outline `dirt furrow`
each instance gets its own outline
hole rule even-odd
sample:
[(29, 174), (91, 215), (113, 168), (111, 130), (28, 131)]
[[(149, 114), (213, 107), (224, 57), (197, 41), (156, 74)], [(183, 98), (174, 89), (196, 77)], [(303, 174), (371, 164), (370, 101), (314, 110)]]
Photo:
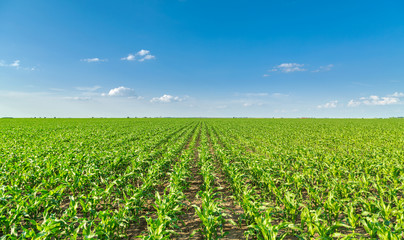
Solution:
[[(138, 222), (134, 224), (129, 228), (128, 228), (126, 232), (129, 238), (132, 239), (138, 239), (137, 236), (144, 235), (147, 229), (147, 223), (145, 218), (141, 217)], [(148, 215), (148, 217), (150, 217), (155, 218), (156, 216), (155, 212), (156, 212), (155, 208), (153, 207), (154, 199), (153, 197), (152, 199), (148, 199), (146, 204), (147, 208), (143, 212), (142, 216)], [(156, 191), (158, 191), (160, 195), (163, 195), (165, 187), (167, 187), (169, 183), (168, 180), (169, 180), (167, 175), (163, 185), (157, 187)], [(187, 140), (186, 144), (184, 146), (181, 151), (184, 151), (188, 149), (193, 135), (197, 127), (197, 125), (193, 128), (192, 133)], [(178, 157), (175, 161), (179, 161), (179, 155)]]
[[(227, 221), (224, 227), (224, 231), (230, 233), (222, 239), (232, 240), (245, 238), (244, 233), (248, 228), (244, 221), (240, 221), (240, 217), (243, 213), (243, 209), (239, 205), (235, 204), (235, 200), (233, 198), (232, 192), (230, 184), (226, 180), (226, 178), (222, 170), (220, 163), (216, 160), (215, 156), (215, 152), (210, 136), (208, 129), (206, 127), (206, 132), (209, 144), (210, 152), (214, 158), (215, 163), (216, 167), (216, 171), (215, 173), (217, 177), (217, 182), (216, 180), (217, 187), (221, 187), (219, 191), (222, 199), (223, 200), (222, 205), (226, 214), (226, 219)], [(232, 222), (236, 223), (236, 225), (230, 223)]]
[[(194, 155), (193, 160), (191, 164), (191, 171), (192, 175), (190, 180), (188, 189), (184, 193), (186, 197), (184, 213), (181, 217), (181, 221), (180, 226), (181, 230), (177, 231), (178, 235), (172, 235), (173, 239), (203, 239), (201, 233), (197, 232), (200, 227), (201, 223), (200, 219), (195, 214), (195, 210), (193, 205), (201, 206), (201, 201), (197, 197), (197, 193), (199, 192), (202, 185), (203, 181), (198, 165), (199, 158), (197, 149), (200, 143), (201, 130), (198, 134), (194, 148)], [(195, 233), (192, 238), (190, 236)]]

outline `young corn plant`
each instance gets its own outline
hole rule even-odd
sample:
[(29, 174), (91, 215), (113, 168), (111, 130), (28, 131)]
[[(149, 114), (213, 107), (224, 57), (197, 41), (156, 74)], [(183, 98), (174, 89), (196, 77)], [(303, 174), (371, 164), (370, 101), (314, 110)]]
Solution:
[[(148, 233), (143, 239), (170, 239), (172, 235), (176, 233), (174, 229), (178, 229), (180, 227), (176, 224), (180, 221), (179, 216), (182, 214), (183, 202), (185, 198), (183, 191), (187, 186), (187, 178), (190, 176), (189, 167), (186, 166), (188, 162), (185, 152), (185, 157), (180, 157), (179, 161), (175, 163), (170, 174), (169, 172), (170, 178), (168, 187), (164, 190), (164, 194), (161, 196), (156, 190), (154, 207), (156, 211), (157, 218), (146, 217)], [(172, 158), (175, 154), (172, 155), (166, 158)], [(183, 146), (185, 142), (181, 145)]]
[(221, 238), (222, 238), (229, 233), (223, 231), (224, 225), (226, 222), (225, 218), (226, 214), (224, 212), (222, 207), (220, 206), (221, 202), (218, 196), (218, 192), (219, 188), (215, 188), (214, 185), (216, 178), (214, 174), (214, 167), (212, 161), (212, 157), (209, 152), (208, 145), (207, 137), (203, 134), (198, 150), (199, 163), (203, 180), (202, 190), (198, 194), (199, 199), (200, 197), (202, 203), (200, 207), (195, 205), (194, 206), (196, 214), (201, 220), (201, 229), (199, 230), (205, 239), (211, 240)]
[(280, 202), (282, 202), (284, 207), (284, 211), (287, 219), (293, 223), (294, 223), (298, 215), (298, 210), (300, 206), (299, 202), (296, 199), (296, 195), (290, 192), (287, 192), (282, 195), (284, 196), (283, 198), (279, 198), (280, 200)]
[(217, 193), (213, 193), (214, 189), (211, 188), (204, 191), (199, 192), (198, 195), (201, 199), (202, 202), (201, 207), (194, 205), (195, 210), (197, 215), (201, 220), (202, 224), (202, 227), (200, 231), (207, 240), (211, 240), (221, 238), (225, 236), (225, 232), (223, 231), (223, 227), (226, 221), (224, 217), (223, 209), (219, 205), (220, 201), (218, 201), (217, 197)]
[(254, 223), (249, 226), (249, 231), (246, 232), (246, 238), (248, 239), (250, 234), (257, 237), (257, 239), (268, 240), (281, 240), (285, 238), (287, 233), (285, 232), (280, 234), (280, 230), (287, 228), (290, 224), (286, 222), (281, 222), (283, 223), (273, 225), (272, 222), (272, 214), (270, 209), (267, 209), (266, 211), (260, 214), (255, 214), (254, 219)]
[(349, 204), (345, 207), (345, 211), (344, 211), (346, 216), (346, 220), (348, 224), (351, 228), (351, 229), (355, 234), (355, 230), (360, 224), (360, 219), (361, 219), (360, 215), (355, 212), (355, 208), (353, 204), (351, 204), (353, 203)]

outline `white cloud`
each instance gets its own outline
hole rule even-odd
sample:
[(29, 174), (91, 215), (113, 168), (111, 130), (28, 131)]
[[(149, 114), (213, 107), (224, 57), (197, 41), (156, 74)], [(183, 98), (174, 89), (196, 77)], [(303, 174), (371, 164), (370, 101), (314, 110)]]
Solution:
[[(309, 71), (307, 70), (309, 69), (305, 68), (305, 64), (293, 63), (283, 63), (276, 66), (269, 70), (267, 71), (270, 72), (279, 72), (277, 71), (284, 73), (298, 72)], [(315, 70), (311, 70), (311, 72), (322, 72), (329, 71), (335, 66), (332, 64), (328, 64), (328, 65), (317, 67), (319, 68)], [(264, 74), (263, 77), (267, 77), (271, 75), (268, 74)]]
[(391, 95), (391, 96), (396, 97), (400, 97), (398, 98), (404, 97), (404, 93), (400, 92), (396, 92)]
[(119, 87), (111, 89), (108, 93), (103, 93), (102, 96), (119, 97), (127, 97), (134, 96), (134, 91), (133, 89), (122, 86)]
[(133, 99), (142, 100), (145, 98), (142, 96), (129, 96), (128, 98)]
[(131, 61), (135, 60), (135, 55), (131, 54), (130, 54), (126, 57), (121, 58), (121, 60), (124, 60)]
[(138, 60), (141, 62), (143, 62), (145, 60), (150, 60), (155, 58), (155, 56), (151, 55), (146, 55), (142, 58)]
[(399, 102), (400, 100), (399, 98), (393, 97), (381, 97), (374, 95), (371, 96), (367, 98), (363, 97), (359, 99), (363, 101), (361, 102), (366, 105), (386, 105), (395, 104)]
[(18, 69), (19, 67), (20, 69), (20, 60), (16, 60), (12, 63), (8, 64), (3, 61), (0, 61), (0, 67), (13, 67)]
[(272, 94), (271, 95), (271, 96), (277, 98), (284, 97), (288, 97), (289, 95), (288, 94), (278, 93), (274, 93)]
[(149, 50), (145, 50), (144, 49), (140, 50), (137, 54), (137, 55), (142, 56), (148, 55), (150, 52)]
[(263, 74), (263, 77), (269, 77), (271, 75), (267, 74)]
[(81, 59), (81, 61), (82, 61), (90, 63), (95, 62), (104, 62), (108, 60), (106, 59), (102, 59), (95, 57), (97, 58), (93, 58)]
[(261, 102), (245, 102), (241, 105), (243, 105), (243, 107), (247, 107), (258, 106), (262, 106), (265, 104)]
[(322, 66), (321, 65), (318, 69), (311, 71), (314, 72), (322, 72), (329, 71), (335, 66), (332, 64), (328, 64), (330, 65)]
[(319, 105), (316, 107), (320, 109), (325, 108), (335, 108), (337, 107), (338, 101), (336, 100), (332, 101), (331, 101), (321, 105)]
[(285, 73), (296, 72), (301, 71), (305, 71), (307, 70), (303, 68), (304, 66), (304, 64), (292, 63), (283, 63), (281, 64), (276, 66), (272, 69), (269, 71), (281, 71)]
[(57, 88), (49, 88), (49, 90), (57, 92), (61, 92), (65, 91), (65, 89)]
[(155, 56), (150, 54), (150, 52), (151, 51), (142, 49), (135, 54), (128, 54), (128, 56), (126, 57), (121, 58), (121, 60), (132, 61), (136, 60), (140, 62), (147, 60), (155, 59)]
[(95, 85), (97, 86), (89, 87), (76, 87), (77, 90), (82, 91), (93, 92), (101, 88), (102, 87)]
[(0, 67), (8, 67), (18, 69), (26, 70), (30, 71), (34, 71), (38, 69), (35, 67), (21, 67), (20, 62), (20, 60), (16, 60), (11, 63), (6, 63), (5, 61), (1, 60), (0, 61)]
[(376, 95), (372, 95), (368, 97), (362, 97), (358, 99), (360, 100), (350, 100), (347, 105), (349, 107), (356, 107), (360, 105), (377, 106), (377, 105), (381, 106), (386, 105), (399, 104), (400, 102), (400, 98), (404, 98), (404, 93), (398, 92), (396, 92), (391, 95), (386, 96), (384, 97), (380, 97)]
[(360, 105), (361, 103), (358, 101), (354, 101), (353, 99), (349, 101), (347, 105), (349, 107), (356, 107)]
[(184, 100), (185, 100), (185, 98), (181, 98), (177, 96), (167, 95), (169, 94), (164, 94), (164, 95), (160, 97), (156, 97), (152, 98), (150, 102), (156, 102), (165, 103), (176, 102), (180, 102)]
[(19, 60), (15, 60), (12, 64), (9, 65), (12, 67), (16, 67), (17, 69), (20, 65), (20, 61)]

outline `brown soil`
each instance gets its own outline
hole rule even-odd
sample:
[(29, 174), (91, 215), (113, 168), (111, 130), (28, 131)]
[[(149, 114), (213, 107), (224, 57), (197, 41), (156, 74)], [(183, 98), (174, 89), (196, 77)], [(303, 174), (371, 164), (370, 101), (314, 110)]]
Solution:
[[(232, 195), (232, 191), (229, 183), (225, 179), (225, 177), (221, 169), (222, 169), (215, 158), (215, 162), (217, 171), (215, 172), (217, 177), (217, 181), (215, 182), (221, 190), (219, 190), (222, 201), (222, 206), (226, 215), (226, 219), (227, 221), (224, 227), (224, 231), (229, 233), (224, 239), (245, 239), (244, 232), (249, 229), (244, 221), (239, 221), (240, 217), (244, 212), (242, 208), (238, 205), (236, 205)], [(211, 156), (215, 156), (215, 151), (212, 144), (208, 130), (206, 133), (208, 138)], [(236, 226), (232, 225), (229, 220), (230, 220), (237, 224)]]
[[(222, 206), (226, 215), (225, 219), (227, 220), (224, 226), (224, 231), (229, 233), (223, 239), (231, 240), (240, 239), (244, 239), (244, 233), (248, 228), (244, 221), (239, 222), (240, 215), (244, 213), (242, 208), (238, 205), (235, 204), (231, 191), (230, 186), (224, 179), (225, 178), (221, 172), (222, 171), (217, 171), (216, 176), (217, 176), (216, 187), (220, 187), (219, 194), (222, 199), (221, 207)], [(229, 220), (230, 220), (237, 224), (236, 226), (232, 225)]]
[[(136, 236), (144, 236), (148, 233), (146, 233), (147, 229), (147, 224), (146, 219), (142, 217), (138, 220), (140, 221), (133, 224), (125, 231), (130, 239), (137, 239)], [(149, 208), (141, 214), (139, 215), (142, 216), (147, 216), (152, 218), (156, 218), (158, 216), (154, 213), (157, 211), (153, 208), (154, 199), (148, 199), (146, 204)], [(163, 185), (157, 187), (156, 191), (158, 191), (160, 195), (164, 195), (164, 190), (169, 184), (168, 178), (167, 178)], [(193, 135), (191, 134), (182, 150), (182, 151), (188, 149)], [(195, 132), (196, 127), (195, 127), (192, 132), (193, 133)], [(179, 161), (179, 157), (175, 160), (175, 161)]]
[[(196, 217), (194, 206), (193, 205), (201, 206), (201, 201), (197, 198), (197, 194), (200, 190), (200, 188), (203, 184), (203, 180), (199, 170), (198, 164), (199, 158), (198, 154), (197, 149), (200, 143), (200, 138), (201, 132), (199, 132), (196, 141), (194, 149), (194, 157), (191, 163), (191, 171), (192, 175), (190, 180), (188, 189), (184, 193), (186, 197), (184, 213), (180, 218), (181, 220), (180, 227), (180, 231), (176, 231), (178, 234), (171, 237), (174, 239), (203, 239), (201, 233), (197, 232), (200, 228), (201, 222), (197, 215)], [(194, 237), (190, 238), (190, 235), (194, 233), (195, 231)]]

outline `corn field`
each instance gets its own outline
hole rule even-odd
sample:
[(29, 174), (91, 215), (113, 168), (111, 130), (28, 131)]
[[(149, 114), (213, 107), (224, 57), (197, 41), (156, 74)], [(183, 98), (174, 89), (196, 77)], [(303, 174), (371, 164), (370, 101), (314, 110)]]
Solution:
[(404, 119), (0, 119), (0, 239), (266, 239), (380, 239), (393, 240), (404, 239)]

